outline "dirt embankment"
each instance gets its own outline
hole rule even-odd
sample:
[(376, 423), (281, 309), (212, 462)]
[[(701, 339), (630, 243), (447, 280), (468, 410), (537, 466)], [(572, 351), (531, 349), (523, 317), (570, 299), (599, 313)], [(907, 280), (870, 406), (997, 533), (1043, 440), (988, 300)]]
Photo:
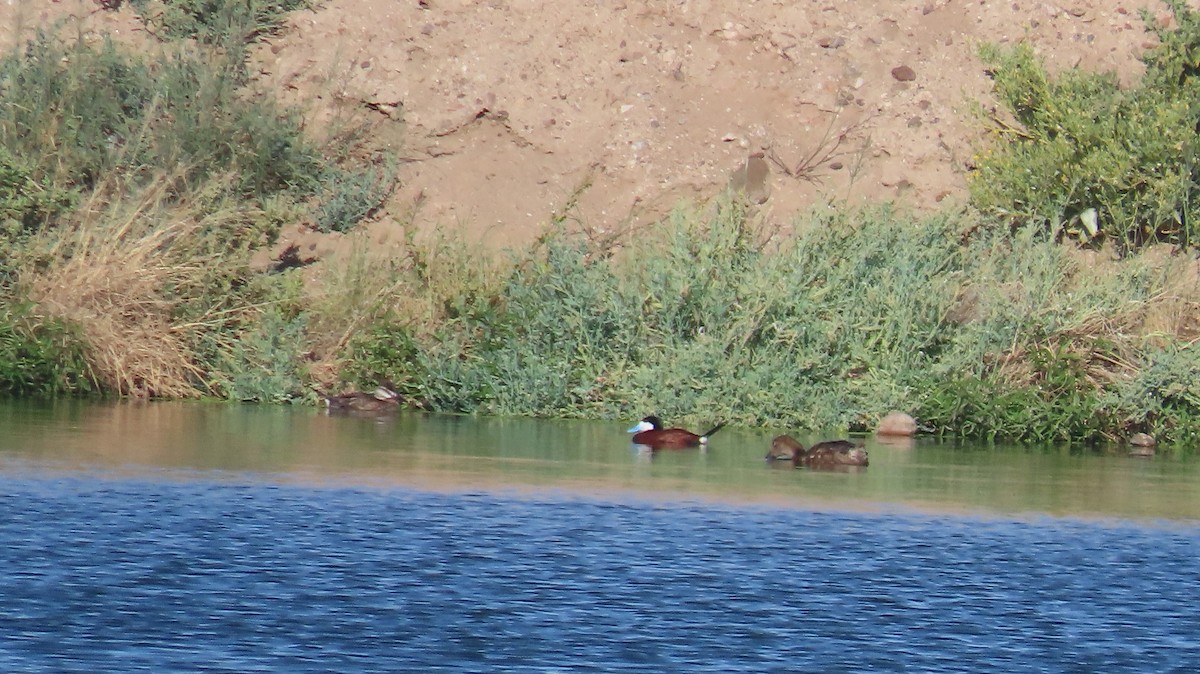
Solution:
[[(1128, 82), (1141, 72), (1137, 56), (1152, 42), (1137, 12), (1145, 6), (1162, 18), (1169, 14), (1159, 2), (930, 0), (779, 0), (736, 3), (698, 0), (597, 1), (553, 3), (527, 0), (328, 0), (318, 10), (295, 13), (286, 32), (256, 52), (260, 81), (323, 119), (364, 107), (382, 121), (378, 133), (402, 155), (401, 188), (387, 212), (369, 227), (370, 236), (386, 241), (415, 210), (415, 226), (461, 228), (469, 238), (503, 246), (531, 240), (554, 214), (564, 214), (594, 236), (609, 236), (661, 215), (682, 200), (707, 198), (731, 182), (745, 186), (766, 220), (786, 225), (793, 214), (825, 200), (896, 199), (925, 209), (965, 197), (965, 174), (981, 132), (969, 108), (989, 104), (990, 83), (975, 55), (978, 43), (1028, 41), (1056, 68), (1076, 66), (1115, 71)], [(141, 30), (129, 9), (97, 13), (94, 1), (0, 7), (12, 19), (20, 8), (27, 26), (70, 12), (91, 14), (91, 25), (130, 34)]]

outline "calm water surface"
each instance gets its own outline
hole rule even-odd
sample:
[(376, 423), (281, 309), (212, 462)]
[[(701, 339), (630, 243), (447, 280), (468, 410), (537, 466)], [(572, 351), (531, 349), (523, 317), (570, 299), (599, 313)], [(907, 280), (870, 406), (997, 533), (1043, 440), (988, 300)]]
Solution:
[(772, 434), (723, 430), (706, 452), (640, 453), (627, 445), (626, 424), (404, 416), (387, 421), (324, 417), (312, 410), (198, 405), (0, 404), (0, 672), (545, 672), (578, 671), (861, 672), (1191, 672), (1200, 671), (1200, 461), (1187, 451), (1139, 460), (1116, 454), (1011, 448), (964, 448), (921, 442), (905, 447), (869, 443), (872, 467), (852, 474), (770, 469), (760, 460)]

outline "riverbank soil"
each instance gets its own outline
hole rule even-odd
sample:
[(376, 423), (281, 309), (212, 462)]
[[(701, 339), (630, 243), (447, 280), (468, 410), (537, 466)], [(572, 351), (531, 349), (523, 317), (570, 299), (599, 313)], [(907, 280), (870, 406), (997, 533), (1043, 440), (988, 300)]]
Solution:
[[(599, 239), (626, 237), (682, 201), (707, 199), (731, 184), (745, 189), (764, 223), (786, 229), (794, 214), (828, 201), (893, 200), (926, 210), (965, 200), (967, 171), (985, 133), (973, 108), (991, 108), (990, 81), (975, 53), (980, 42), (1030, 42), (1055, 70), (1076, 66), (1116, 72), (1127, 83), (1140, 75), (1139, 53), (1153, 44), (1138, 13), (1144, 6), (1165, 22), (1167, 8), (1157, 1), (807, 0), (740, 2), (668, 0), (549, 3), (532, 0), (331, 0), (292, 16), (286, 30), (255, 50), (258, 83), (308, 110), (314, 129), (355, 112), (375, 117), (374, 140), (400, 153), (400, 189), (364, 233), (380, 242), (401, 238), (405, 227), (438, 228), (496, 247), (528, 243), (555, 217)], [(96, 2), (66, 1), (0, 6), (10, 26), (33, 26), (73, 13), (89, 28), (144, 40), (145, 32), (129, 7), (101, 12)], [(304, 248), (319, 256), (322, 238), (299, 223), (284, 234), (283, 246), (305, 237)]]

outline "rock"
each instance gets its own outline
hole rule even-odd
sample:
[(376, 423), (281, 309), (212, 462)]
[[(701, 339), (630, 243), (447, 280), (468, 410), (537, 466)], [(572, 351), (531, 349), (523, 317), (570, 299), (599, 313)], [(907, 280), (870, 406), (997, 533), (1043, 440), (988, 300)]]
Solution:
[(897, 411), (892, 411), (883, 417), (879, 423), (876, 432), (877, 435), (888, 436), (911, 436), (915, 434), (917, 429), (917, 425), (914, 419), (909, 415), (905, 413)]
[(742, 192), (751, 203), (762, 205), (769, 199), (771, 191), (769, 166), (762, 152), (757, 152), (748, 156), (743, 165), (733, 172), (728, 183), (731, 190), (737, 192)]
[(1139, 432), (1132, 435), (1128, 440), (1129, 444), (1136, 447), (1154, 447), (1156, 444), (1156, 440), (1149, 434)]
[(891, 74), (895, 80), (903, 82), (912, 81), (916, 79), (916, 73), (912, 68), (906, 65), (901, 65), (891, 70)]

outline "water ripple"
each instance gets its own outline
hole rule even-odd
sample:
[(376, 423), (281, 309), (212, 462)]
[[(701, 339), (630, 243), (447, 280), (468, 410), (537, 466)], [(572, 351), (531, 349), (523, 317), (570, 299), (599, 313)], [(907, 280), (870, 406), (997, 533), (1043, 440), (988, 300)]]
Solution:
[(785, 511), (720, 506), (438, 494), (401, 490), (316, 489), (255, 484), (8, 477), (0, 480), (0, 670), (12, 672), (195, 671), (218, 672), (574, 672), (713, 671), (730, 672), (855, 671), (1188, 672), (1200, 670), (1200, 611), (1192, 598), (1200, 576), (1197, 530), (1051, 519), (1023, 521)]

